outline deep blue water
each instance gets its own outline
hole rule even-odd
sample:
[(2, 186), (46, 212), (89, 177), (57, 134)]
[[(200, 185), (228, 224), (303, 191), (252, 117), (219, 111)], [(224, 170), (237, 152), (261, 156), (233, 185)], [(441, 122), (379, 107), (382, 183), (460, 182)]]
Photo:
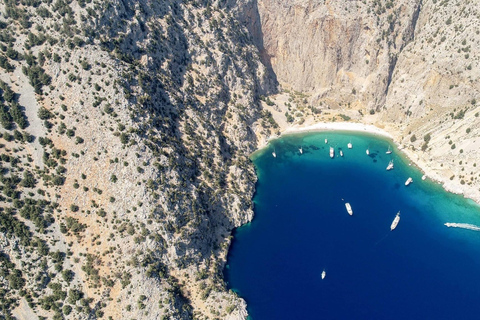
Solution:
[[(480, 209), (471, 201), (446, 192), (435, 182), (421, 180), (422, 173), (407, 162), (395, 148), (390, 156), (385, 153), (389, 145), (394, 148), (390, 142), (370, 136), (347, 133), (318, 133), (287, 136), (272, 142), (268, 147), (253, 156), (259, 180), (255, 197), (255, 218), (251, 223), (236, 230), (231, 248), (225, 273), (229, 286), (247, 301), (249, 314), (253, 320), (279, 319), (480, 319), (480, 232), (443, 226), (445, 222), (460, 222), (480, 225)], [(400, 222), (394, 231), (390, 231), (391, 223), (399, 209), (402, 213)], [(348, 215), (344, 206), (345, 200), (351, 204), (354, 212), (353, 216)], [(329, 144), (335, 147), (337, 156), (333, 159), (329, 158)], [(395, 167), (391, 172), (385, 170), (390, 159), (394, 159)], [(409, 187), (404, 184), (409, 175), (415, 180)], [(338, 147), (343, 149), (344, 157), (339, 157)], [(322, 281), (321, 274), (325, 268), (327, 277)], [(346, 149), (349, 141), (353, 143), (353, 149)], [(304, 151), (302, 156), (298, 150), (301, 145)], [(328, 146), (323, 142), (326, 137), (329, 141)], [(370, 157), (364, 152), (368, 146)], [(274, 149), (278, 157), (271, 156)]]

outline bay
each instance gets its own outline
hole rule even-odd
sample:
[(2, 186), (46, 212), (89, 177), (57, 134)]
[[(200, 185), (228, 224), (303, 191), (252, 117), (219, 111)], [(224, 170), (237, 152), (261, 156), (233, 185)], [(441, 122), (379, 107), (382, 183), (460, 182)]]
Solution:
[[(480, 226), (480, 208), (472, 201), (445, 191), (435, 182), (421, 179), (422, 173), (408, 162), (389, 140), (369, 135), (343, 132), (320, 132), (283, 136), (252, 156), (258, 176), (257, 191), (254, 198), (255, 216), (252, 222), (237, 229), (229, 253), (225, 275), (229, 286), (247, 301), (249, 314), (253, 320), (280, 319), (477, 319), (480, 311), (480, 232), (458, 228), (446, 228), (445, 222), (467, 223)], [(390, 226), (398, 210), (402, 215), (396, 230), (390, 231)], [(351, 217), (346, 211), (345, 202), (350, 202), (354, 212)], [(335, 159), (329, 157), (329, 146), (335, 147)], [(394, 170), (385, 171), (390, 160), (394, 161)], [(408, 186), (403, 185), (409, 176), (414, 182)], [(321, 276), (323, 269), (327, 273), (323, 281)], [(385, 154), (390, 146), (393, 154)], [(353, 146), (352, 150), (347, 148), (349, 141)], [(345, 156), (338, 156), (341, 148)]]

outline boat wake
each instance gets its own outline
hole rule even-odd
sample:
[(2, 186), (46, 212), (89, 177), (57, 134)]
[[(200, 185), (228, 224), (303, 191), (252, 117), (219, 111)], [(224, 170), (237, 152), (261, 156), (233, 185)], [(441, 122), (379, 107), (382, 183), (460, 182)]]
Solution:
[(390, 233), (387, 233), (386, 235), (374, 244), (374, 248), (375, 247), (380, 243), (387, 238)]
[(472, 224), (462, 223), (450, 223), (448, 222), (444, 224), (445, 226), (450, 227), (461, 228), (476, 231), (480, 231), (480, 227)]

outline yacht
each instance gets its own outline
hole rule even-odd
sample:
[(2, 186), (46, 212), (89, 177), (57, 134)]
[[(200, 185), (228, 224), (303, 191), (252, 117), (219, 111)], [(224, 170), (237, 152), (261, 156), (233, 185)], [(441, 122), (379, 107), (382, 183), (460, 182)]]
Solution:
[(386, 169), (388, 172), (388, 170), (392, 170), (394, 167), (393, 160), (390, 160), (390, 161)]
[(421, 179), (424, 180), (426, 180), (427, 176), (425, 175), (423, 175)]
[(339, 150), (340, 156), (343, 157), (343, 155), (344, 155), (342, 150)]
[(347, 145), (349, 149), (353, 149), (351, 148), (353, 147), (351, 142), (349, 142), (348, 145)]
[(345, 206), (349, 215), (353, 215), (353, 211), (350, 204), (349, 203), (345, 203)]
[(406, 181), (405, 184), (405, 186), (407, 186), (414, 181), (413, 180), (410, 176)]
[(334, 148), (332, 147), (330, 147), (330, 151), (329, 154), (330, 152), (330, 157), (333, 158), (334, 158)]
[(324, 270), (323, 269), (321, 276), (322, 280), (325, 279), (326, 275), (326, 271)]
[(386, 154), (391, 154), (392, 152), (390, 148), (390, 147), (389, 145), (387, 152), (386, 150)]
[(369, 154), (369, 149), (367, 147), (366, 152), (366, 154), (369, 155), (370, 153)]
[(394, 230), (397, 226), (400, 220), (400, 210), (395, 217), (391, 225), (391, 230)]

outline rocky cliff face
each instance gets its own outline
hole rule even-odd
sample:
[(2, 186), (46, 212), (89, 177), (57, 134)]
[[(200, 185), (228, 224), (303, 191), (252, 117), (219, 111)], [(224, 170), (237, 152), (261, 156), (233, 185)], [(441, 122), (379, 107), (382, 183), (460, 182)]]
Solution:
[(394, 69), (399, 55), (407, 43), (412, 40), (421, 1), (384, 2), (376, 1), (371, 2), (351, 1), (285, 1), (266, 0), (257, 2), (263, 37), (263, 47), (259, 48), (265, 61), (272, 66), (280, 84), (285, 88), (308, 93), (312, 96), (312, 102), (325, 101), (333, 106), (346, 103), (357, 103), (363, 106), (376, 109), (384, 105)]

